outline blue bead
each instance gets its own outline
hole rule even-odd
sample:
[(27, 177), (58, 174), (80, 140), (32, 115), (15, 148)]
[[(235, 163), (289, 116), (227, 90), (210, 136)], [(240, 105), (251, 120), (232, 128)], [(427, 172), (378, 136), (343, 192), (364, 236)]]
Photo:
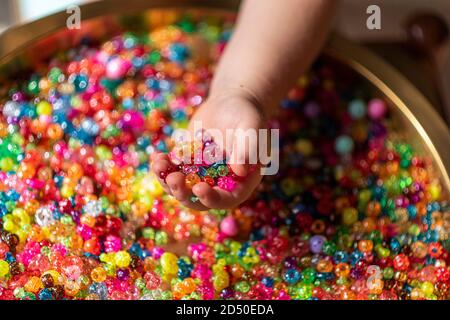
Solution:
[(263, 285), (270, 288), (273, 287), (274, 281), (272, 278), (268, 277), (264, 277), (261, 282), (262, 282)]
[(6, 194), (10, 200), (15, 201), (19, 200), (20, 196), (20, 195), (17, 191), (13, 190), (8, 190)]
[(164, 80), (160, 80), (159, 83), (159, 87), (161, 91), (170, 91), (173, 87), (172, 83), (170, 81)]
[(335, 260), (336, 265), (337, 263), (346, 262), (348, 261), (348, 254), (344, 251), (336, 251), (333, 257), (334, 262)]
[(417, 215), (417, 211), (418, 213), (416, 206), (412, 204), (409, 204), (407, 207), (407, 209), (408, 215), (410, 219), (415, 219)]
[(346, 135), (342, 135), (338, 137), (335, 142), (335, 148), (336, 152), (342, 155), (345, 155), (351, 153), (354, 147), (354, 144), (352, 138)]
[(143, 250), (140, 256), (141, 259), (145, 259), (147, 257), (151, 257), (152, 255), (150, 251), (148, 250)]
[(359, 99), (354, 99), (356, 100), (352, 100), (349, 104), (348, 109), (350, 116), (354, 119), (359, 119), (363, 118), (366, 114), (366, 104), (363, 100)]
[(300, 272), (296, 269), (292, 268), (290, 268), (286, 270), (283, 275), (283, 279), (289, 284), (294, 284), (298, 282), (300, 280), (301, 276)]
[(189, 56), (190, 55), (189, 50), (184, 44), (179, 43), (175, 43), (170, 46), (169, 50), (169, 54), (168, 58), (172, 61), (177, 62), (184, 62)]
[(6, 261), (11, 264), (12, 263), (16, 261), (16, 259), (12, 253), (11, 252), (7, 252), (5, 255), (5, 259), (4, 257), (5, 261)]
[(58, 188), (62, 188), (61, 187), (64, 180), (64, 177), (59, 175), (55, 175), (53, 179), (55, 184)]
[(133, 108), (134, 106), (134, 100), (130, 98), (125, 98), (124, 100), (123, 98), (122, 104), (123, 108), (128, 110)]
[(146, 86), (150, 89), (159, 90), (159, 82), (158, 80), (153, 78), (148, 78), (150, 79), (146, 80)]
[(84, 92), (87, 88), (89, 83), (89, 78), (84, 74), (78, 74), (76, 75), (71, 77), (69, 80), (74, 86), (75, 87), (75, 91), (78, 93)]
[(363, 258), (363, 254), (360, 251), (356, 250), (352, 252), (350, 256), (350, 261), (351, 265), (355, 265)]
[(132, 60), (132, 64), (135, 68), (139, 69), (140, 68), (144, 65), (144, 60), (140, 57), (134, 57)]
[(38, 297), (41, 300), (52, 300), (53, 298), (51, 291), (47, 288), (44, 288), (39, 292)]
[(165, 125), (162, 130), (164, 131), (162, 132), (166, 135), (170, 136), (173, 132), (173, 127), (169, 125)]
[(390, 242), (390, 247), (393, 252), (397, 253), (399, 252), (401, 248), (401, 244), (400, 243), (396, 238), (392, 238)]

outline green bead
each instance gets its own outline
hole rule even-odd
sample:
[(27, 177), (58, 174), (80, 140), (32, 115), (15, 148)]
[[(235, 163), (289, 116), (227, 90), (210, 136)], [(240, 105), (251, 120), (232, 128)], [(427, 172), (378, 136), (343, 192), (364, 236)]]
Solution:
[(221, 165), (217, 167), (216, 171), (218, 176), (226, 176), (229, 172), (229, 170), (227, 166), (225, 165)]
[(49, 72), (47, 76), (47, 77), (51, 83), (55, 84), (60, 83), (63, 81), (64, 81), (64, 75), (62, 71), (58, 68), (57, 67), (53, 67)]
[(301, 283), (300, 282), (297, 286), (296, 294), (297, 298), (301, 300), (305, 300), (311, 298), (312, 296), (312, 294), (313, 288), (311, 284)]
[(303, 282), (309, 284), (314, 282), (316, 274), (316, 271), (313, 269), (311, 268), (307, 268), (303, 270), (302, 273)]
[(182, 19), (178, 24), (183, 31), (187, 33), (191, 33), (195, 31), (195, 27), (191, 20), (186, 19)]
[(157, 231), (155, 235), (155, 241), (156, 245), (163, 245), (168, 243), (168, 238), (169, 238), (167, 233), (163, 231)]
[(250, 284), (249, 286), (248, 282), (242, 281), (235, 284), (235, 290), (239, 292), (246, 293), (250, 290)]
[(208, 176), (212, 178), (217, 178), (218, 176), (218, 174), (215, 168), (211, 167), (206, 170), (206, 176)]
[(389, 280), (393, 278), (394, 276), (394, 272), (393, 268), (389, 267), (388, 267), (384, 269), (383, 270), (383, 278)]
[(155, 237), (155, 230), (152, 228), (144, 228), (142, 231), (142, 236), (146, 239), (154, 239)]
[(330, 241), (325, 241), (325, 242), (322, 247), (322, 249), (323, 253), (330, 256), (334, 254), (337, 248), (336, 249), (336, 244)]
[(154, 51), (150, 53), (149, 58), (149, 63), (151, 64), (155, 64), (161, 60), (161, 55), (159, 51)]
[(69, 215), (63, 215), (60, 220), (61, 222), (62, 223), (68, 225), (73, 224), (73, 220), (71, 216)]
[(32, 95), (38, 95), (40, 91), (39, 86), (39, 79), (33, 79), (28, 83), (27, 88), (28, 93)]

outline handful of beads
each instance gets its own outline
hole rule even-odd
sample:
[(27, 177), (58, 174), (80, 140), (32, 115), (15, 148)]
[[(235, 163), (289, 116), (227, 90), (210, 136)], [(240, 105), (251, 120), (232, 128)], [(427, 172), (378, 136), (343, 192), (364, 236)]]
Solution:
[(212, 187), (217, 186), (222, 189), (231, 192), (236, 188), (238, 181), (242, 179), (233, 172), (230, 166), (224, 159), (222, 150), (211, 138), (206, 139), (196, 139), (192, 141), (184, 141), (176, 144), (169, 153), (169, 158), (173, 165), (167, 170), (160, 173), (160, 178), (164, 180), (171, 172), (182, 172), (185, 176), (186, 187), (191, 188), (195, 185), (201, 182), (206, 182)]

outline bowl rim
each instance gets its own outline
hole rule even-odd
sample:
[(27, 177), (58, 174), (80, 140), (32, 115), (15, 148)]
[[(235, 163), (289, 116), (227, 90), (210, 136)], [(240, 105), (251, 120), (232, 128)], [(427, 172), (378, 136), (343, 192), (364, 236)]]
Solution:
[[(325, 52), (348, 64), (351, 68), (370, 82), (398, 107), (400, 111), (411, 123), (427, 147), (442, 176), (443, 183), (446, 188), (445, 192), (450, 193), (450, 130), (428, 100), (424, 96), (410, 81), (392, 66), (370, 50), (352, 42), (339, 35), (332, 33), (325, 47)], [(145, 0), (100, 0), (79, 5), (81, 12), (81, 20), (83, 21), (107, 15), (125, 14), (153, 8), (158, 9), (214, 9), (218, 10), (235, 11), (239, 8), (240, 0)], [(0, 66), (6, 64), (28, 46), (66, 27), (66, 20), (69, 14), (63, 10), (36, 20), (12, 26), (0, 34)]]

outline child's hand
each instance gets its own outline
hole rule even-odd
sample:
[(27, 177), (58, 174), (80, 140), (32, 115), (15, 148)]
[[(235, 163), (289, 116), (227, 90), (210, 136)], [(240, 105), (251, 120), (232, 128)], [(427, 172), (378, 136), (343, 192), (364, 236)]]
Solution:
[[(169, 173), (165, 180), (160, 178), (160, 173), (167, 170), (171, 164), (168, 155), (159, 153), (152, 155), (152, 168), (167, 193), (172, 195), (184, 205), (190, 208), (198, 210), (206, 210), (212, 208), (220, 209), (236, 207), (248, 198), (259, 183), (262, 177), (258, 166), (249, 173), (248, 154), (258, 154), (258, 141), (252, 141), (243, 148), (237, 148), (237, 143), (245, 143), (241, 141), (226, 141), (227, 145), (222, 146), (220, 141), (214, 137), (214, 132), (212, 131), (214, 140), (231, 156), (229, 164), (234, 173), (245, 178), (238, 182), (237, 186), (231, 193), (216, 186), (212, 187), (205, 182), (201, 182), (192, 187), (192, 190), (186, 187), (184, 174), (180, 172)], [(257, 130), (264, 127), (263, 117), (255, 102), (246, 93), (237, 90), (210, 99), (204, 103), (191, 119), (190, 126), (191, 133), (193, 133), (193, 121), (201, 121), (204, 130), (214, 129), (219, 130), (225, 138), (227, 129), (253, 129)], [(198, 197), (198, 201), (192, 203), (191, 199), (194, 196)], [(241, 154), (236, 154), (237, 150), (241, 150)]]

